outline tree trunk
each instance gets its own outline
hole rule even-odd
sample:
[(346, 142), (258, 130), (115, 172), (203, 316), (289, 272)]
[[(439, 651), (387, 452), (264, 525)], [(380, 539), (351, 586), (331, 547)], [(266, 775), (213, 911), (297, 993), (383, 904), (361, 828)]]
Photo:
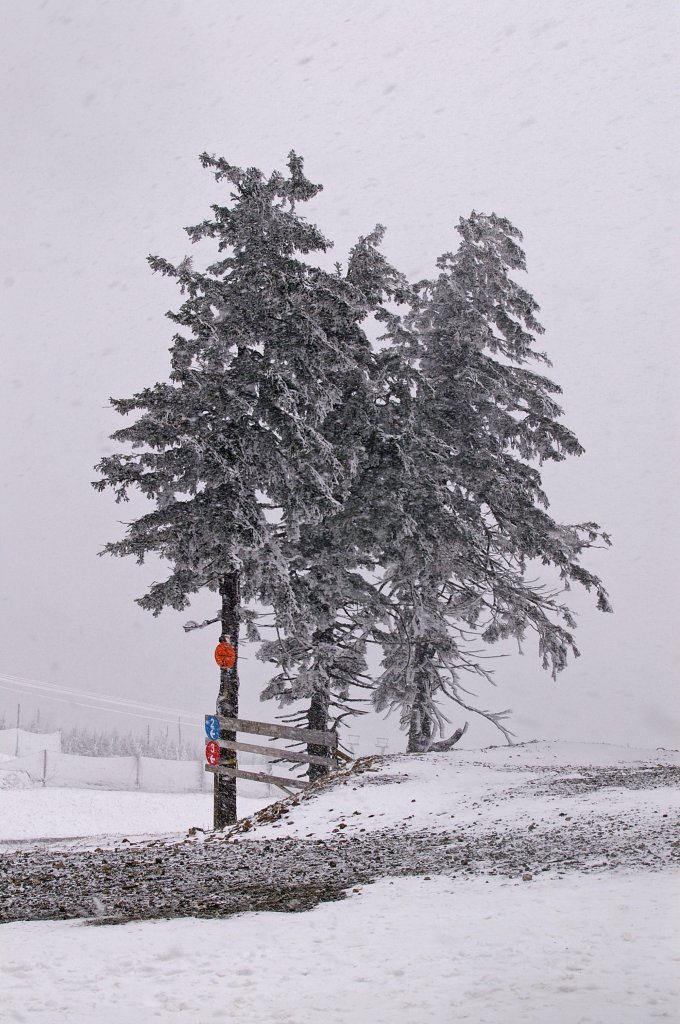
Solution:
[[(239, 704), (238, 651), (240, 621), (239, 616), (240, 595), (239, 578), (236, 572), (223, 575), (220, 585), (222, 633), (220, 639), (231, 644), (235, 649), (237, 657), (232, 668), (220, 670), (220, 688), (216, 705), (217, 715), (238, 718)], [(214, 829), (220, 829), (237, 821), (236, 779), (216, 774), (214, 778)], [(222, 750), (222, 764), (233, 768), (237, 768), (237, 756), (235, 751)], [(224, 740), (236, 740), (236, 732), (220, 729), (220, 738)]]
[[(315, 692), (312, 696), (307, 716), (309, 728), (323, 731), (327, 729), (329, 699), (326, 693)], [(310, 763), (308, 771), (309, 781), (313, 782), (329, 773), (329, 767)], [(329, 751), (324, 745), (307, 743), (307, 753), (313, 755), (328, 756)]]
[(429, 710), (430, 696), (429, 681), (426, 664), (430, 656), (428, 645), (416, 644), (415, 694), (411, 711), (408, 738), (407, 753), (420, 752), (428, 749), (432, 740), (433, 730), (433, 723), (431, 714)]
[[(330, 702), (330, 694), (327, 687), (314, 690), (307, 716), (308, 728), (322, 731), (326, 731), (328, 726), (328, 714)], [(311, 783), (328, 774), (329, 770), (328, 766), (309, 764), (308, 777)], [(313, 641), (320, 643), (327, 643), (333, 641), (333, 627), (318, 631), (313, 634)], [(311, 755), (328, 756), (329, 752), (325, 746), (319, 744), (307, 743), (307, 753)]]

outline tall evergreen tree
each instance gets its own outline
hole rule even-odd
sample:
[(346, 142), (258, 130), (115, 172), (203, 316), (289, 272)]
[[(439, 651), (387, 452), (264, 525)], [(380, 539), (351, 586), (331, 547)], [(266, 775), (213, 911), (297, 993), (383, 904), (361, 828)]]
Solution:
[[(521, 645), (529, 628), (536, 633), (541, 661), (554, 675), (565, 667), (569, 651), (578, 656), (573, 634), (575, 619), (557, 591), (530, 580), (528, 573), (538, 564), (556, 568), (563, 590), (575, 582), (596, 593), (599, 610), (611, 610), (602, 582), (579, 563), (583, 550), (607, 538), (594, 523), (560, 525), (550, 516), (539, 469), (544, 460), (559, 461), (583, 451), (575, 435), (559, 422), (562, 411), (553, 396), (561, 391), (553, 381), (527, 368), (528, 361), (549, 362), (535, 347), (536, 334), (543, 333), (534, 299), (509, 274), (526, 268), (520, 233), (506, 219), (474, 213), (457, 228), (463, 239), (458, 251), (440, 257), (438, 278), (419, 287), (419, 300), (397, 345), (418, 374), (409, 439), (411, 449), (394, 520), (397, 539), (385, 553), (386, 584), (394, 608), (382, 676), (375, 691), (378, 708), (399, 707), (412, 750), (426, 749), (444, 725), (437, 698), (444, 694), (467, 709), (460, 682), (462, 669), (489, 677), (473, 647), (513, 636)], [(482, 711), (508, 736), (500, 715)]]
[[(262, 695), (264, 700), (275, 696), (285, 707), (301, 700), (309, 701), (306, 711), (291, 716), (291, 720), (314, 729), (326, 729), (331, 718), (336, 725), (348, 716), (362, 713), (355, 691), (373, 689), (366, 673), (365, 643), (381, 601), (365, 570), (376, 568), (375, 524), (367, 523), (366, 478), (376, 472), (376, 455), (382, 446), (385, 423), (381, 408), (385, 387), (385, 357), (373, 349), (361, 324), (341, 324), (352, 363), (340, 369), (335, 382), (341, 397), (324, 421), (322, 433), (344, 468), (345, 486), (334, 512), (302, 528), (287, 551), (297, 614), (286, 633), (263, 645), (258, 656), (277, 665), (279, 670)], [(350, 253), (345, 280), (354, 289), (365, 318), (372, 317), (379, 322), (391, 318), (385, 304), (405, 301), (408, 284), (378, 250), (385, 230), (380, 226), (358, 241)], [(313, 763), (308, 770), (311, 780), (324, 774), (324, 768)], [(313, 743), (307, 747), (311, 754), (322, 753)]]
[[(200, 162), (233, 188), (226, 203), (212, 206), (212, 217), (186, 230), (192, 242), (215, 239), (219, 258), (201, 273), (188, 257), (176, 265), (156, 256), (149, 259), (152, 269), (175, 279), (186, 297), (179, 310), (167, 314), (180, 330), (172, 339), (170, 380), (111, 403), (120, 414), (138, 414), (134, 423), (116, 432), (112, 439), (132, 445), (133, 452), (105, 457), (98, 465), (97, 489), (112, 488), (118, 501), (127, 500), (128, 490), (136, 488), (156, 506), (127, 527), (125, 538), (107, 544), (102, 553), (135, 557), (140, 564), (150, 552), (170, 563), (170, 576), (150, 588), (137, 602), (157, 616), (165, 606), (184, 610), (194, 593), (205, 587), (221, 595), (221, 633), (237, 650), (244, 605), (255, 600), (271, 607), (283, 628), (296, 619), (296, 597), (291, 586), (286, 547), (305, 524), (317, 522), (336, 509), (346, 470), (321, 430), (331, 411), (343, 398), (337, 379), (353, 368), (354, 353), (346, 351), (344, 332), (330, 328), (365, 315), (351, 286), (338, 275), (321, 271), (299, 257), (329, 249), (330, 242), (298, 213), (298, 207), (321, 190), (304, 176), (301, 157), (290, 153), (287, 177), (277, 172), (267, 177), (255, 168), (244, 170), (204, 153)], [(220, 776), (215, 779), (215, 825), (220, 827), (236, 818), (236, 781)], [(222, 672), (216, 712), (227, 717), (238, 715), (238, 663)], [(235, 739), (227, 730), (222, 739)]]

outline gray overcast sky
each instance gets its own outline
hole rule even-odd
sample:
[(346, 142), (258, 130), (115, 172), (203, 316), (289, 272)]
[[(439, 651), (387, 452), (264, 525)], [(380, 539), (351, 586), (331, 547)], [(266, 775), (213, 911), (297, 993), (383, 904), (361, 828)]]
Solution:
[[(400, 0), (111, 0), (3, 1), (2, 9), (2, 405), (4, 421), (1, 477), (3, 553), (0, 673), (203, 712), (213, 707), (217, 678), (211, 656), (215, 635), (182, 633), (182, 621), (214, 612), (214, 599), (200, 600), (187, 616), (168, 612), (156, 620), (132, 603), (155, 574), (127, 562), (94, 557), (103, 542), (118, 535), (118, 521), (136, 513), (91, 490), (94, 462), (110, 448), (106, 438), (118, 425), (107, 397), (128, 395), (166, 375), (172, 325), (162, 315), (179, 301), (173, 285), (150, 274), (147, 253), (179, 258), (191, 248), (181, 226), (202, 219), (218, 192), (196, 158), (203, 149), (267, 170), (282, 166), (291, 147), (305, 157), (307, 173), (326, 189), (307, 211), (336, 242), (336, 259), (379, 220), (387, 226), (386, 254), (411, 276), (430, 274), (438, 254), (457, 245), (456, 220), (474, 208), (506, 215), (524, 232), (529, 272), (525, 283), (541, 305), (553, 377), (564, 387), (565, 420), (585, 445), (586, 455), (545, 472), (554, 514), (567, 522), (594, 518), (612, 533), (615, 547), (588, 560), (609, 584), (616, 615), (600, 616), (590, 601), (574, 593), (582, 657), (554, 683), (541, 670), (533, 649), (498, 663), (498, 689), (479, 695), (482, 707), (514, 707), (517, 738), (555, 737), (653, 745), (678, 745), (678, 323), (677, 55), (679, 8), (675, 0), (623, 2)], [(243, 712), (265, 714), (257, 699), (263, 668), (246, 654), (242, 667)], [(76, 705), (44, 703), (56, 723), (86, 713)], [(18, 697), (0, 678), (0, 710), (13, 715)], [(498, 735), (475, 723), (470, 744), (493, 742)], [(367, 737), (396, 732), (378, 720), (361, 730)], [(119, 729), (138, 721), (115, 716)]]

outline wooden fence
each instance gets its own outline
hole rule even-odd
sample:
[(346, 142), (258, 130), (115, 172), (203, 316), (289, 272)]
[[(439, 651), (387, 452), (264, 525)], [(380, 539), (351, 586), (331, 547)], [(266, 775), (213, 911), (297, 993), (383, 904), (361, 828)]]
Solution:
[[(220, 716), (206, 716), (206, 732), (210, 737), (209, 723), (217, 722), (222, 730), (289, 740), (311, 744), (326, 748), (326, 756), (255, 743), (224, 739), (217, 737), (212, 741), (212, 745), (229, 752), (241, 751), (266, 755), (272, 759), (326, 766), (333, 771), (339, 767), (339, 759), (350, 760), (338, 747), (337, 732), (329, 732)], [(220, 760), (217, 764), (205, 764), (205, 772), (275, 785), (289, 793), (291, 789), (305, 789), (310, 782), (298, 779), (242, 770)]]

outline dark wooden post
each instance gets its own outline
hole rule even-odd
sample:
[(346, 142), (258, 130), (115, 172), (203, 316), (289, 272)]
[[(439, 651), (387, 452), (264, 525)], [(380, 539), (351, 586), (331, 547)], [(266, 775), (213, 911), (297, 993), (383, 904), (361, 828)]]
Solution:
[[(216, 707), (218, 716), (238, 719), (239, 705), (238, 651), (240, 616), (239, 615), (240, 597), (239, 578), (235, 571), (224, 575), (220, 582), (222, 640), (233, 646), (237, 656), (233, 667), (220, 669), (220, 687)], [(219, 829), (237, 822), (236, 778), (216, 774), (214, 778), (214, 828)], [(235, 769), (237, 766), (237, 752), (224, 750), (222, 764)], [(220, 729), (220, 739), (235, 741), (236, 732)]]

